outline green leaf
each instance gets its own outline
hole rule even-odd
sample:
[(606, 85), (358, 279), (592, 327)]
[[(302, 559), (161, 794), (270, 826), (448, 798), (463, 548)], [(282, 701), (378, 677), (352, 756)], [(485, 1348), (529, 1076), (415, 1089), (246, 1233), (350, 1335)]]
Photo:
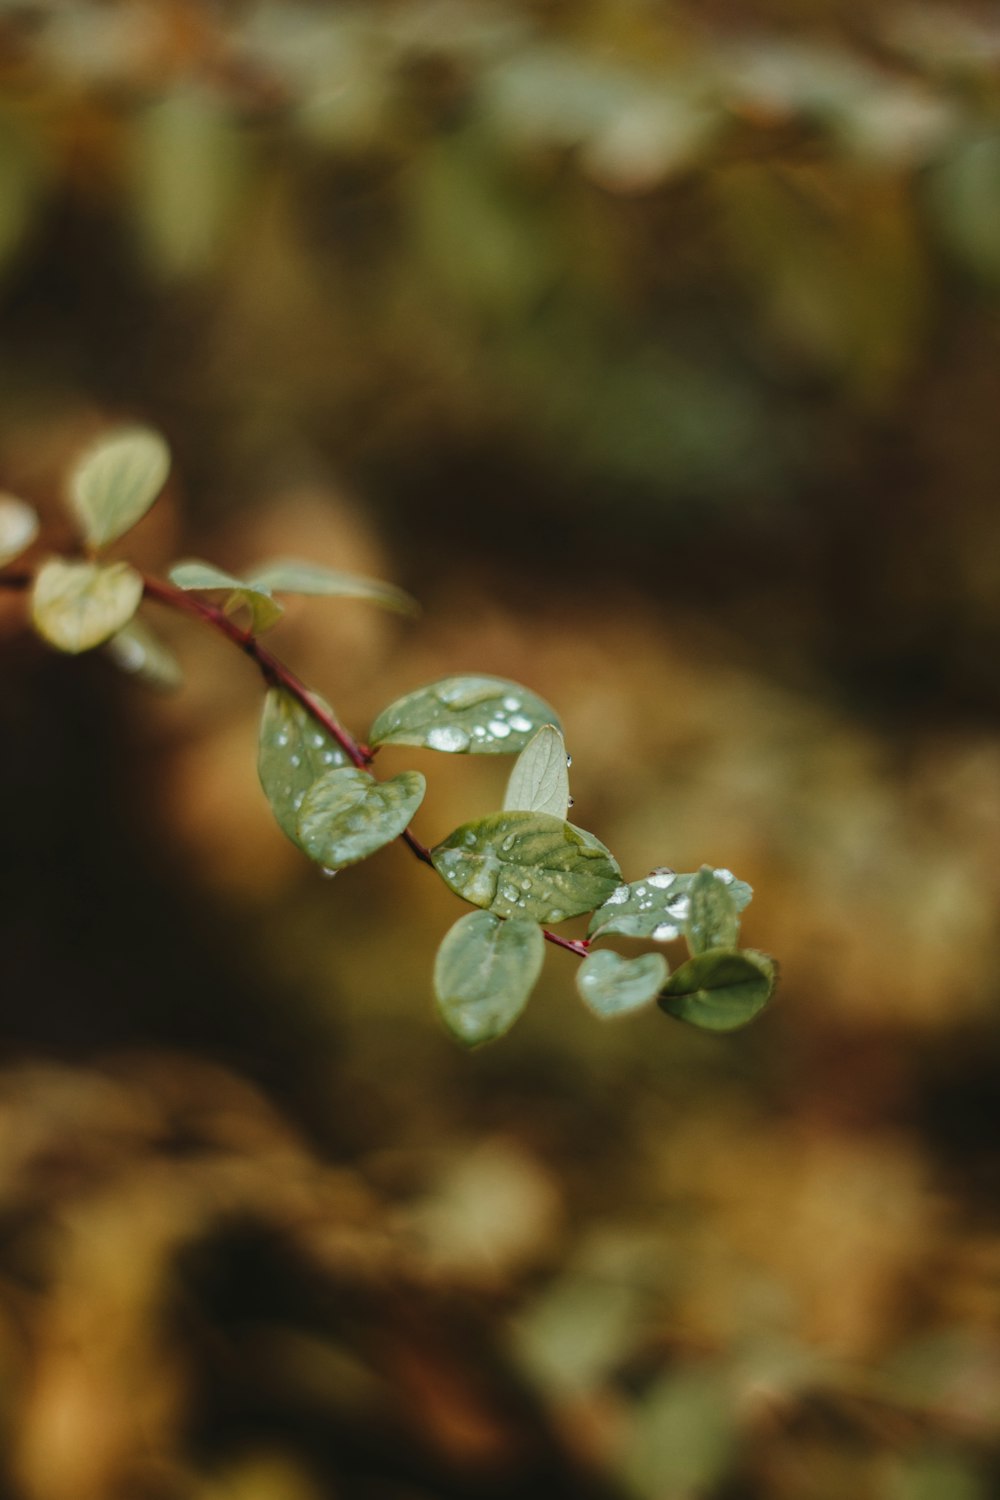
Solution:
[(504, 809), (545, 813), (565, 820), (569, 805), (569, 787), (567, 757), (563, 737), (559, 729), (550, 724), (542, 727), (532, 738), (515, 763), (509, 779), (503, 805)]
[(601, 950), (588, 956), (577, 971), (576, 982), (580, 994), (587, 1006), (597, 1015), (604, 1018), (622, 1015), (645, 1005), (655, 999), (668, 974), (668, 965), (660, 953), (648, 953), (632, 960), (626, 959), (611, 950)]
[(275, 624), (283, 615), (283, 607), (271, 597), (269, 589), (238, 577), (201, 560), (194, 559), (176, 564), (169, 571), (170, 581), (183, 590), (196, 592), (222, 590), (230, 591), (224, 606), (225, 612), (230, 615), (245, 607), (251, 615), (251, 628), (254, 633), (261, 633)]
[[(337, 743), (291, 694), (280, 688), (271, 688), (266, 695), (260, 726), (258, 750), (258, 772), (261, 784), (279, 826), (292, 841), (298, 843), (298, 817), (306, 794), (315, 782), (332, 769), (350, 764), (347, 756)], [(325, 709), (329, 706), (317, 699)]]
[(446, 935), (437, 953), (434, 970), (434, 984), (439, 1013), (450, 1033), (466, 1046), (476, 1046), (494, 1039), (508, 1030), (523, 1010), (542, 968), (544, 944), (541, 928), (535, 922), (521, 918), (504, 921), (487, 912), (477, 911), (461, 917)]
[(439, 680), (407, 695), (384, 709), (373, 724), (369, 740), (372, 745), (392, 743), (426, 747), (449, 753), (509, 753), (522, 751), (535, 732), (545, 724), (560, 725), (552, 708), (533, 693), (515, 683), (489, 676), (460, 676)]
[(281, 559), (249, 569), (248, 583), (267, 594), (285, 592), (306, 595), (351, 598), (367, 600), (399, 613), (410, 615), (420, 614), (420, 606), (411, 596), (394, 585), (315, 564), (289, 559)]
[(296, 840), (307, 854), (327, 869), (335, 870), (364, 859), (402, 833), (423, 799), (426, 784), (423, 775), (414, 771), (404, 772), (387, 781), (380, 782), (367, 772), (351, 767), (329, 771), (311, 786), (304, 799), (299, 813)]
[(740, 925), (739, 916), (729, 886), (719, 878), (710, 866), (703, 866), (689, 884), (689, 910), (684, 929), (690, 953), (696, 955), (717, 948), (732, 949), (738, 941)]
[(591, 834), (547, 814), (516, 811), (496, 814), (461, 826), (431, 852), (433, 864), (446, 883), (459, 896), (502, 917), (528, 917), (540, 922), (559, 922), (597, 907), (619, 882), (620, 872), (610, 852)]
[(35, 510), (25, 502), (9, 494), (0, 494), (0, 566), (4, 566), (22, 554), (34, 542), (39, 530), (39, 519)]
[(170, 691), (179, 687), (183, 679), (180, 663), (167, 645), (139, 619), (135, 618), (109, 639), (104, 650), (121, 670), (155, 687)]
[(76, 654), (100, 644), (123, 628), (138, 608), (143, 592), (143, 578), (126, 563), (101, 564), (53, 559), (42, 566), (36, 577), (32, 598), (32, 617), (38, 632), (52, 645), (63, 651)]
[(729, 1031), (745, 1025), (763, 1009), (773, 993), (776, 981), (776, 964), (767, 955), (751, 950), (712, 949), (688, 960), (670, 976), (659, 998), (660, 1007), (673, 1016), (704, 1029), (719, 1031)]
[[(642, 880), (619, 886), (592, 918), (588, 931), (590, 938), (612, 934), (669, 943), (682, 935), (690, 911), (690, 891), (695, 875), (677, 873), (660, 867)], [(738, 913), (748, 905), (752, 897), (752, 888), (744, 882), (735, 879), (728, 869), (719, 869), (714, 872), (718, 880), (726, 886)]]
[(93, 445), (73, 470), (70, 479), (71, 502), (87, 542), (98, 548), (107, 546), (135, 525), (150, 508), (162, 489), (170, 469), (170, 452), (161, 434), (147, 428), (135, 427), (119, 431)]

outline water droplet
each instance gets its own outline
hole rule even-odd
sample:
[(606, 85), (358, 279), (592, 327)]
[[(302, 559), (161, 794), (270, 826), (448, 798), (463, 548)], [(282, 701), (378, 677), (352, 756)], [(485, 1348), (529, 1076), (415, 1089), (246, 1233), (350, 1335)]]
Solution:
[(520, 882), (521, 890), (526, 892), (530, 890), (532, 883), (530, 878), (525, 878)]
[(575, 804), (575, 799), (571, 794), (568, 799), (568, 807), (572, 808)]
[(735, 878), (733, 872), (726, 868), (719, 868), (714, 871), (716, 878), (726, 885), (731, 885)]
[(672, 901), (667, 903), (666, 911), (673, 917), (680, 921), (684, 921), (688, 916), (690, 909), (690, 898), (686, 893), (679, 896)]
[(573, 758), (571, 754), (567, 754), (566, 760), (567, 768), (571, 768), (573, 764)]
[(556, 908), (551, 908), (548, 913), (548, 920), (553, 923), (556, 923), (564, 919), (565, 914), (562, 909)]
[(478, 740), (483, 740), (487, 738), (487, 731), (484, 725), (476, 725), (472, 731), (474, 736)]
[(294, 809), (298, 810), (301, 806), (304, 800), (304, 793), (299, 791), (292, 799), (292, 804)]
[(517, 902), (517, 906), (520, 908), (525, 909), (527, 905), (526, 899), (522, 897)]
[(513, 834), (508, 834), (503, 840), (500, 847), (503, 852), (508, 852), (513, 848), (516, 841), (516, 836)]
[(634, 894), (640, 899), (646, 897), (648, 894), (647, 888), (645, 884), (638, 884), (635, 888)]
[(622, 904), (628, 900), (630, 893), (630, 888), (626, 883), (616, 888), (608, 898), (606, 904), (617, 905)]
[(476, 844), (476, 834), (471, 831), (466, 833), (464, 841), (467, 846), (471, 847)]
[(503, 739), (509, 736), (511, 732), (511, 726), (500, 718), (494, 718), (489, 722), (488, 729), (490, 734), (497, 738)]
[(293, 754), (289, 759), (291, 765), (297, 767), (301, 764), (301, 756), (297, 754)]
[(677, 938), (680, 933), (680, 928), (671, 923), (662, 923), (654, 927), (651, 935), (653, 940), (663, 942), (671, 941)]
[(321, 749), (326, 742), (324, 734), (317, 733), (312, 736), (312, 744), (314, 748)]
[(528, 732), (532, 727), (532, 721), (523, 714), (512, 714), (510, 721), (510, 725), (512, 729), (520, 733)]
[(276, 736), (276, 744), (281, 747), (287, 746), (289, 737), (287, 733), (283, 731)]
[(337, 758), (336, 752), (329, 750), (322, 755), (322, 761), (326, 764), (332, 764), (336, 762)]
[(675, 872), (666, 867), (660, 867), (652, 872), (648, 878), (648, 884), (658, 889), (667, 889), (672, 885), (675, 877)]
[(339, 872), (337, 869), (329, 867), (322, 866), (320, 872), (323, 878), (328, 879), (334, 878)]
[(465, 750), (469, 744), (469, 735), (465, 730), (456, 725), (433, 726), (427, 733), (427, 743), (430, 748), (439, 751), (453, 753)]
[(502, 701), (503, 708), (509, 712), (513, 712), (520, 708), (520, 699), (514, 696), (505, 696)]
[(518, 898), (518, 893), (516, 888), (512, 884), (507, 884), (501, 887), (501, 893), (506, 901), (515, 902)]

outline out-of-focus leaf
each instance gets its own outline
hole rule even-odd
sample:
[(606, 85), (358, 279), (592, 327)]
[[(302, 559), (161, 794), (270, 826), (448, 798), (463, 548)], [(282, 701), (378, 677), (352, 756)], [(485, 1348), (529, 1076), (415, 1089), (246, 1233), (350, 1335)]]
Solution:
[(909, 1456), (902, 1465), (893, 1492), (893, 1500), (989, 1500), (992, 1490), (988, 1477), (983, 1468), (971, 1455), (933, 1449)]
[(290, 593), (366, 600), (398, 613), (416, 615), (421, 608), (409, 594), (391, 584), (311, 563), (282, 559), (249, 569), (247, 581), (251, 587), (267, 593)]
[(227, 589), (242, 589), (249, 586), (246, 581), (201, 560), (191, 560), (172, 565), (168, 574), (170, 581), (177, 587), (187, 591), (203, 591)]
[(378, 715), (371, 729), (370, 743), (419, 746), (450, 753), (509, 753), (521, 751), (535, 732), (544, 724), (560, 725), (552, 708), (535, 694), (513, 682), (490, 676), (459, 676), (442, 679), (419, 689), (392, 703)]
[(32, 597), (32, 617), (37, 630), (49, 643), (63, 651), (75, 654), (99, 645), (123, 628), (134, 614), (142, 598), (143, 582), (141, 575), (125, 563), (103, 564), (52, 559), (38, 571)]
[(926, 190), (938, 232), (951, 251), (974, 275), (991, 284), (1000, 284), (1000, 129), (963, 142), (928, 177)]
[(39, 530), (39, 518), (33, 507), (14, 496), (0, 493), (0, 566), (4, 566), (22, 554), (34, 542)]
[(610, 950), (601, 950), (590, 954), (577, 971), (576, 981), (578, 990), (585, 1003), (596, 1015), (605, 1018), (626, 1014), (653, 1001), (668, 976), (668, 965), (660, 953), (648, 953), (631, 960), (625, 958)]
[(686, 1497), (710, 1493), (731, 1462), (736, 1426), (733, 1398), (725, 1372), (715, 1368), (684, 1368), (665, 1377), (645, 1396), (635, 1421), (622, 1469), (631, 1490), (643, 1500), (661, 1500), (667, 1496)]
[(567, 758), (563, 735), (554, 725), (544, 725), (533, 737), (515, 762), (507, 786), (503, 807), (505, 811), (516, 810), (545, 813), (560, 819), (566, 819), (570, 800)]
[(136, 120), (132, 132), (132, 206), (142, 247), (152, 272), (167, 279), (200, 275), (211, 268), (235, 221), (246, 177), (246, 137), (218, 95), (201, 88), (183, 88), (149, 105)]
[(183, 681), (182, 668), (172, 650), (140, 619), (134, 618), (108, 641), (105, 649), (110, 657), (121, 670), (155, 687), (168, 691), (177, 689)]
[[(260, 725), (258, 751), (258, 772), (261, 784), (279, 826), (292, 841), (298, 843), (298, 817), (306, 794), (312, 785), (330, 770), (349, 764), (346, 754), (322, 726), (285, 689), (273, 688), (267, 692)], [(325, 709), (329, 706), (317, 699)]]
[(256, 585), (200, 560), (191, 560), (173, 565), (168, 575), (172, 583), (186, 591), (230, 590), (224, 607), (227, 614), (232, 614), (245, 607), (250, 613), (252, 630), (258, 634), (272, 627), (282, 616), (283, 608), (263, 585)]
[(233, 615), (243, 608), (249, 612), (251, 624), (250, 628), (254, 634), (260, 634), (272, 628), (283, 616), (284, 608), (279, 602), (263, 591), (249, 587), (236, 590), (226, 600), (224, 607), (226, 615)]
[(305, 796), (299, 813), (296, 840), (307, 854), (325, 868), (335, 870), (363, 860), (403, 832), (423, 799), (426, 782), (421, 773), (413, 771), (403, 772), (389, 780), (380, 782), (367, 772), (352, 767), (330, 770), (311, 786)]
[(77, 463), (70, 477), (70, 494), (73, 510), (82, 527), (85, 540), (95, 547), (107, 546), (133, 527), (150, 508), (162, 490), (170, 468), (170, 450), (160, 434), (146, 427), (135, 427), (113, 433), (94, 444)]
[(464, 899), (503, 917), (528, 917), (540, 922), (558, 922), (598, 906), (619, 882), (620, 874), (611, 854), (594, 836), (550, 815), (524, 812), (502, 812), (461, 826), (431, 852), (434, 866), (451, 889)]
[(740, 927), (739, 917), (729, 884), (719, 878), (711, 867), (705, 865), (692, 879), (689, 886), (689, 908), (684, 930), (690, 952), (695, 955), (717, 948), (733, 948), (737, 941)]
[[(590, 937), (613, 934), (668, 943), (681, 936), (690, 911), (690, 889), (695, 876), (691, 874), (676, 874), (668, 869), (657, 869), (642, 880), (619, 886), (592, 918), (589, 929)], [(744, 882), (735, 879), (729, 870), (722, 868), (714, 872), (717, 880), (724, 884), (738, 913), (748, 905), (752, 897), (752, 888)]]
[(440, 1015), (449, 1031), (464, 1044), (472, 1047), (492, 1040), (506, 1032), (524, 1009), (542, 967), (544, 946), (542, 932), (537, 923), (520, 917), (504, 921), (488, 912), (478, 911), (461, 917), (446, 935), (437, 953), (434, 970), (434, 986)]
[(712, 949), (693, 957), (671, 974), (659, 998), (661, 1008), (677, 1018), (703, 1029), (728, 1032), (747, 1024), (764, 1008), (773, 993), (776, 977), (776, 965), (768, 956), (753, 950)]

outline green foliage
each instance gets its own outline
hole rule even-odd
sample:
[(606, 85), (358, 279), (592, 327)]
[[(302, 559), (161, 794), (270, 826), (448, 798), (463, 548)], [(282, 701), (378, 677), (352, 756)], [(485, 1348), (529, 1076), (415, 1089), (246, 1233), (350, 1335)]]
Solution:
[(536, 695), (517, 684), (491, 676), (464, 676), (445, 678), (409, 694), (388, 706), (376, 719), (370, 733), (371, 745), (398, 744), (424, 747), (448, 753), (511, 753), (523, 750), (534, 733), (545, 724), (560, 724), (552, 708)]
[(644, 1006), (655, 999), (668, 975), (668, 965), (661, 953), (653, 952), (628, 960), (610, 950), (598, 950), (585, 959), (576, 976), (577, 987), (583, 1000), (594, 1013), (602, 1017), (618, 1016)]
[(608, 850), (592, 835), (548, 814), (503, 811), (461, 826), (431, 852), (434, 866), (451, 889), (465, 900), (505, 917), (527, 916), (541, 922), (557, 923), (594, 909), (619, 882), (620, 872)]
[(369, 773), (354, 767), (330, 770), (312, 784), (302, 803), (297, 826), (297, 841), (308, 855), (328, 870), (336, 870), (364, 859), (399, 836), (406, 828), (423, 799), (426, 787), (425, 779), (418, 771), (403, 772), (387, 781), (379, 782)]
[(468, 1047), (493, 1040), (507, 1031), (522, 1012), (541, 971), (544, 953), (543, 933), (538, 923), (519, 916), (506, 921), (486, 911), (476, 911), (461, 917), (446, 935), (437, 953), (434, 970), (434, 985), (439, 1013), (451, 1034)]
[[(440, 947), (433, 974), (438, 1008), (446, 1027), (464, 1045), (475, 1046), (501, 1036), (522, 1012), (541, 970), (545, 937), (584, 960), (577, 974), (578, 991), (591, 1012), (604, 1019), (629, 1013), (657, 999), (665, 1012), (708, 1030), (729, 1030), (748, 1022), (765, 1006), (774, 988), (775, 964), (763, 954), (737, 948), (741, 913), (753, 892), (724, 868), (679, 875), (662, 867), (638, 882), (626, 883), (611, 852), (593, 834), (566, 821), (569, 805), (568, 759), (558, 719), (550, 705), (524, 686), (494, 676), (464, 675), (437, 680), (393, 702), (375, 718), (369, 751), (340, 726), (330, 706), (259, 645), (256, 636), (282, 617), (274, 592), (356, 598), (408, 615), (416, 608), (410, 597), (390, 584), (295, 560), (273, 560), (240, 577), (203, 560), (180, 561), (170, 569), (171, 588), (121, 562), (103, 563), (88, 557), (50, 558), (37, 569), (31, 593), (31, 617), (40, 636), (62, 651), (77, 653), (104, 643), (117, 666), (159, 687), (177, 687), (182, 674), (173, 653), (135, 615), (145, 593), (216, 628), (257, 664), (267, 685), (258, 742), (258, 778), (282, 832), (329, 875), (364, 859), (401, 836), (458, 897), (481, 909), (457, 920)], [(88, 552), (109, 545), (144, 515), (164, 484), (170, 463), (167, 445), (155, 432), (133, 428), (109, 436), (92, 447), (73, 472), (70, 502)], [(457, 753), (517, 754), (501, 809), (463, 824), (431, 850), (424, 847), (409, 827), (426, 794), (425, 776), (414, 770), (378, 780), (371, 770), (378, 747), (394, 743)], [(30, 505), (0, 495), (0, 566), (34, 542), (39, 523)], [(610, 934), (668, 943), (683, 935), (693, 956), (672, 974), (659, 951), (629, 959), (609, 950), (591, 952), (591, 940)], [(565, 939), (541, 928), (590, 914), (588, 939)], [(227, 617), (241, 608), (249, 611), (250, 629), (236, 629)], [(224, 594), (223, 607), (187, 599), (202, 592)]]
[(135, 613), (143, 594), (143, 577), (125, 562), (102, 565), (93, 562), (52, 559), (43, 565), (36, 576), (32, 598), (32, 617), (37, 630), (52, 645), (65, 652), (76, 654), (101, 644), (122, 629)]
[(503, 811), (527, 811), (547, 814), (562, 819), (566, 818), (570, 803), (567, 756), (562, 733), (553, 725), (544, 725), (534, 736), (519, 756), (511, 773), (504, 797)]
[(102, 549), (119, 538), (139, 521), (158, 497), (169, 473), (170, 455), (166, 442), (159, 434), (148, 429), (138, 427), (124, 430), (96, 443), (84, 456), (71, 475), (70, 490), (72, 504), (86, 542), (95, 548)]

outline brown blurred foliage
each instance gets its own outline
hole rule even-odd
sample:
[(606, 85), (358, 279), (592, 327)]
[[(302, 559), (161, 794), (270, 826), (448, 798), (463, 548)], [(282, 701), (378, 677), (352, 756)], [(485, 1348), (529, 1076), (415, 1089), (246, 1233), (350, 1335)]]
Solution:
[[(341, 602), (297, 602), (275, 632), (274, 647), (359, 733), (394, 694), (463, 668), (524, 680), (560, 708), (573, 758), (574, 817), (611, 845), (630, 878), (659, 863), (727, 865), (756, 887), (745, 936), (782, 961), (779, 1002), (748, 1032), (706, 1038), (655, 1015), (601, 1027), (573, 999), (569, 956), (550, 953), (542, 989), (510, 1038), (473, 1057), (459, 1056), (432, 1018), (428, 974), (455, 901), (396, 848), (328, 885), (273, 827), (253, 770), (260, 685), (236, 655), (186, 622), (156, 619), (185, 663), (184, 692), (162, 700), (117, 679), (107, 659), (58, 660), (24, 633), (22, 600), (2, 598), (5, 1048), (0, 1090), (0, 1500), (436, 1500), (520, 1496), (695, 1500), (987, 1500), (1000, 1489), (1000, 1030), (997, 1019), (1000, 739), (997, 473), (1000, 469), (1000, 30), (991, 6), (639, 0), (404, 0), (360, 5), (9, 1), (0, 6), (0, 485), (40, 505), (46, 549), (68, 545), (61, 475), (91, 433), (124, 416), (162, 427), (176, 452), (169, 492), (128, 545), (144, 568), (196, 552), (231, 568), (280, 552), (400, 580), (426, 607), (414, 626)], [(498, 801), (507, 766), (392, 751), (385, 764), (428, 773), (419, 831), (431, 842)]]

